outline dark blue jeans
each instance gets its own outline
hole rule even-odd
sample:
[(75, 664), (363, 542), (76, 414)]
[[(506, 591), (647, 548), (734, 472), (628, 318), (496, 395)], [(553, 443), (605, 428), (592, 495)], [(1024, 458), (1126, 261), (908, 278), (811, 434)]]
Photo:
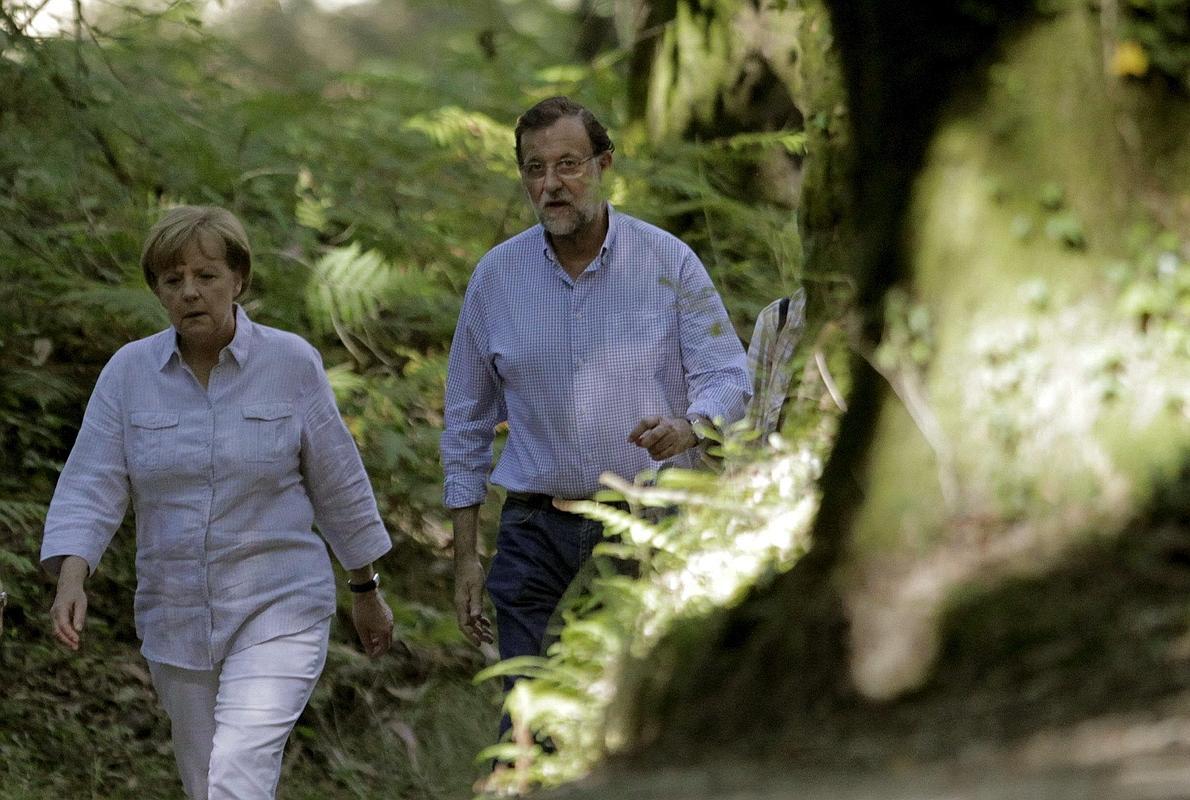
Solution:
[[(548, 627), (564, 594), (602, 537), (602, 523), (552, 508), (547, 498), (536, 497), (532, 503), (509, 497), (502, 509), (495, 554), (486, 581), (486, 586), (496, 611), (497, 639), (501, 659), (527, 655), (544, 655)], [(505, 714), (500, 723), (501, 739), (512, 724)], [(504, 691), (508, 691), (519, 677), (504, 676)]]

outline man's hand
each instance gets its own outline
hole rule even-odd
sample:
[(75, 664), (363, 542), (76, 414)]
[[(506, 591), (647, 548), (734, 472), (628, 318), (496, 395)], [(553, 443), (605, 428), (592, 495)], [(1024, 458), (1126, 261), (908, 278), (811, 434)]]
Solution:
[(472, 644), (490, 643), (494, 641), (490, 622), (482, 611), (483, 595), (485, 574), (478, 555), (462, 556), (456, 555), (455, 564), (455, 592), (454, 597), (457, 620), (460, 629)]
[(352, 619), (365, 653), (372, 658), (376, 658), (389, 650), (392, 644), (393, 620), (393, 613), (381, 596), (379, 588), (369, 592), (353, 593)]
[(455, 577), (454, 598), (457, 621), (460, 629), (472, 644), (491, 643), (494, 639), (490, 621), (483, 615), (483, 595), (485, 580), (484, 570), (478, 554), (479, 504), (451, 510), (453, 534)]
[(686, 418), (677, 418), (653, 416), (642, 419), (628, 436), (628, 442), (648, 450), (651, 458), (656, 461), (662, 461), (673, 457), (697, 445), (698, 441), (691, 424)]
[(63, 561), (60, 569), (57, 592), (50, 611), (54, 637), (64, 646), (72, 651), (78, 651), (82, 643), (82, 632), (85, 625), (88, 602), (83, 585), (89, 569), (87, 562), (83, 558), (76, 556), (68, 556)]

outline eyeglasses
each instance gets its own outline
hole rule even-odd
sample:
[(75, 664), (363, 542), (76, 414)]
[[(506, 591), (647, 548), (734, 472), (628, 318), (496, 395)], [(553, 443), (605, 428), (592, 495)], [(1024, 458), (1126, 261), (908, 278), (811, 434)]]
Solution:
[[(553, 163), (554, 174), (561, 179), (574, 179), (583, 175), (585, 164), (601, 154), (596, 153), (582, 159), (563, 158)], [(539, 161), (531, 161), (520, 165), (520, 172), (525, 179), (533, 182), (541, 180), (546, 176), (550, 165)]]

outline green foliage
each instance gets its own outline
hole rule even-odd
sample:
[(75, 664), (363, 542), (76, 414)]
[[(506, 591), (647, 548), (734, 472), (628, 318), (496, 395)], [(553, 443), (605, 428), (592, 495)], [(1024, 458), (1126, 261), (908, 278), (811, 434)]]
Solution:
[[(38, 532), (45, 519), (46, 508), (40, 504), (36, 503), (16, 501), (0, 501), (0, 527), (15, 535), (22, 535), (27, 536)], [(13, 554), (0, 553), (0, 558), (8, 559), (10, 564), (27, 563), (27, 560)], [(22, 573), (29, 571), (21, 568)]]
[[(359, 445), (397, 549), (382, 566), (401, 634), (414, 652), (371, 663), (352, 651), (344, 596), (326, 674), (293, 739), (284, 796), (455, 797), (472, 781), (467, 766), (495, 729), (498, 701), (493, 687), (469, 685), (479, 657), (462, 644), (450, 611), (449, 532), (440, 506), (441, 476), (437, 453), (446, 354), (469, 271), (488, 248), (531, 223), (513, 159), (511, 123), (533, 100), (566, 91), (603, 110), (619, 145), (609, 188), (617, 206), (680, 233), (704, 258), (742, 334), (766, 302), (797, 287), (803, 269), (797, 220), (787, 209), (758, 200), (752, 178), (769, 153), (805, 156), (806, 139), (799, 131), (747, 132), (690, 142), (654, 140), (624, 112), (625, 51), (612, 51), (582, 65), (568, 61), (574, 19), (550, 5), (495, 1), (451, 6), (412, 0), (399, 15), (365, 7), (325, 17), (308, 4), (238, 7), (234, 20), (205, 2), (182, 2), (155, 12), (107, 6), (97, 19), (81, 19), (80, 38), (31, 36), (22, 25), (36, 4), (20, 1), (0, 8), (0, 385), (0, 574), (12, 599), (0, 651), (6, 682), (0, 702), (0, 783), (17, 797), (164, 797), (177, 793), (164, 719), (145, 680), (131, 619), (135, 541), (130, 525), (121, 529), (89, 586), (93, 602), (84, 657), (72, 660), (51, 644), (44, 626), (53, 586), (35, 567), (42, 518), (99, 369), (119, 346), (161, 329), (166, 320), (137, 265), (141, 238), (163, 209), (178, 203), (213, 203), (233, 208), (249, 229), (255, 256), (247, 309), (254, 319), (300, 333), (321, 349), (344, 416)], [(538, 685), (550, 698), (534, 702), (567, 745), (568, 767), (538, 766), (554, 782), (602, 753), (597, 727), (573, 728), (605, 714), (616, 657), (635, 657), (658, 632), (640, 625), (706, 609), (716, 559), (737, 545), (734, 535), (762, 526), (766, 499), (733, 527), (716, 527), (759, 468), (739, 467), (727, 488), (672, 474), (664, 488), (695, 509), (690, 516), (640, 528), (629, 540), (652, 582), (604, 574), (593, 597), (609, 603), (603, 618), (588, 604), (574, 609), (561, 646), (569, 650)], [(742, 570), (764, 575), (793, 557), (801, 543), (759, 543)], [(679, 609), (647, 609), (692, 563), (702, 584)], [(750, 490), (773, 500), (793, 477)], [(806, 481), (816, 467), (792, 456), (790, 469)]]
[(803, 279), (803, 259), (796, 214), (784, 208), (757, 203), (740, 177), (751, 174), (758, 156), (768, 144), (791, 138), (783, 134), (694, 142), (673, 142), (658, 150), (618, 159), (612, 185), (611, 202), (641, 217), (678, 232), (700, 254), (721, 294), (732, 299), (727, 306), (738, 333), (746, 338), (760, 309), (775, 297), (794, 292)]
[(345, 247), (333, 249), (324, 254), (313, 267), (313, 278), (308, 287), (308, 305), (311, 321), (321, 334), (333, 332), (340, 324), (357, 325), (376, 316), (381, 307), (388, 305), (399, 291), (396, 273), (377, 250), (361, 253), (358, 243)]
[[(477, 675), (477, 681), (507, 674), (533, 676), (517, 684), (504, 703), (514, 723), (512, 740), (485, 750), (480, 757), (506, 759), (517, 768), (492, 775), (487, 785), (488, 792), (521, 792), (528, 786), (550, 786), (577, 779), (622, 742), (621, 715), (613, 706), (618, 692), (631, 697), (627, 685), (665, 634), (681, 621), (698, 620), (717, 608), (737, 604), (749, 590), (790, 567), (807, 548), (809, 528), (818, 504), (816, 481), (833, 436), (836, 417), (817, 414), (818, 430), (792, 446), (777, 440), (774, 452), (759, 451), (748, 435), (731, 434), (719, 449), (729, 467), (723, 473), (670, 470), (660, 474), (654, 487), (635, 487), (617, 481), (605, 500), (628, 498), (636, 514), (594, 502), (574, 502), (569, 510), (602, 522), (609, 538), (595, 548), (595, 556), (577, 582), (585, 593), (572, 593), (561, 614), (566, 623), (545, 658), (524, 658), (503, 662)], [(539, 743), (549, 738), (553, 749), (545, 750)]]
[(927, 365), (933, 352), (933, 334), (929, 308), (923, 304), (913, 302), (904, 291), (894, 289), (887, 294), (885, 315), (886, 331), (875, 354), (877, 363), (883, 370), (892, 371), (901, 368), (921, 369)]
[(1045, 230), (1047, 237), (1071, 249), (1083, 249), (1087, 243), (1082, 223), (1077, 216), (1068, 212), (1051, 216), (1046, 223)]
[(1137, 42), (1143, 49), (1153, 69), (1184, 88), (1190, 91), (1190, 2), (1186, 0), (1129, 0), (1121, 5), (1124, 12), (1120, 38)]
[(1114, 263), (1107, 271), (1107, 277), (1118, 290), (1117, 309), (1140, 329), (1159, 339), (1175, 358), (1190, 356), (1190, 270), (1186, 267), (1190, 259), (1190, 242), (1184, 242), (1172, 231), (1155, 230), (1148, 224), (1138, 224), (1130, 231), (1131, 259)]
[[(268, 75), (250, 52), (255, 43), (192, 21), (201, 8), (177, 4), (161, 15), (113, 10), (93, 40), (38, 39), (20, 34), (24, 6), (0, 21), (0, 131), (0, 309), (0, 574), (11, 597), (0, 653), (6, 687), (0, 699), (0, 781), (4, 796), (166, 797), (177, 793), (166, 722), (146, 685), (131, 620), (134, 536), (122, 529), (92, 581), (87, 656), (71, 660), (49, 641), (44, 623), (53, 588), (36, 570), (41, 518), (98, 371), (120, 345), (160, 329), (165, 318), (139, 273), (138, 248), (148, 225), (172, 202), (215, 203), (231, 207), (247, 223), (256, 256), (248, 309), (257, 320), (302, 333), (323, 349), (346, 416), (356, 434), (398, 549), (383, 566), (401, 635), (414, 650), (372, 666), (351, 655), (334, 658), (289, 756), (290, 796), (322, 797), (362, 791), (368, 796), (460, 797), (471, 783), (470, 759), (495, 728), (494, 692), (468, 682), (478, 658), (463, 647), (450, 610), (437, 452), (444, 359), (464, 283), (477, 257), (516, 226), (510, 141), (497, 151), (498, 129), (478, 151), (460, 139), (430, 137), (431, 121), (465, 124), (478, 82), (457, 81), (432, 71), (360, 69), (340, 73), (303, 67), (286, 76)], [(525, 102), (513, 69), (499, 79), (477, 113), (512, 119)], [(363, 697), (374, 711), (355, 731), (339, 725), (359, 708)], [(350, 653), (347, 617), (336, 628), (336, 653)], [(510, 63), (521, 62), (525, 41), (504, 41)], [(462, 53), (451, 69), (467, 71), (479, 60)]]

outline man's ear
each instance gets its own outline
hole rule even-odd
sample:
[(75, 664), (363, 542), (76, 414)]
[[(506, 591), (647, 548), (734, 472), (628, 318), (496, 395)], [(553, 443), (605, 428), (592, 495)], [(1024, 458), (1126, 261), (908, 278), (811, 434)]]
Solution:
[(612, 151), (605, 151), (597, 157), (597, 162), (601, 170), (607, 170), (612, 166), (613, 160), (613, 155)]

